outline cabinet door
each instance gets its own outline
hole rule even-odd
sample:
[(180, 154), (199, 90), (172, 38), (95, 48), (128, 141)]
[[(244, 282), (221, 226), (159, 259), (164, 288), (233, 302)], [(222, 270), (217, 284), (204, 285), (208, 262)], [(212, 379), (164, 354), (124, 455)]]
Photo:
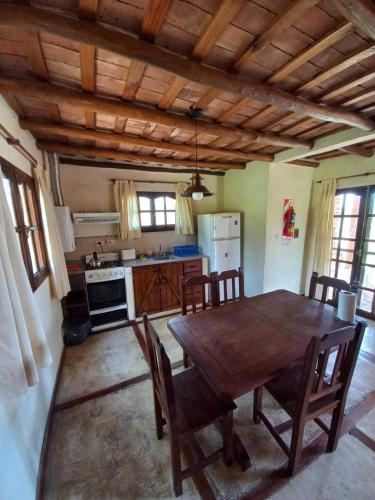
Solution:
[(133, 279), (134, 293), (136, 316), (140, 316), (143, 312), (150, 313), (157, 312), (162, 310), (159, 279), (159, 270), (158, 266), (142, 266), (133, 268)]
[(181, 276), (183, 276), (183, 263), (172, 263), (170, 264), (164, 264), (160, 266), (160, 288), (162, 309), (176, 308), (180, 306), (180, 301), (179, 280)]
[[(188, 261), (184, 262), (184, 277), (193, 276), (202, 276), (202, 259), (195, 259)], [(202, 295), (200, 287), (196, 287), (195, 291), (194, 291), (197, 304), (198, 303), (202, 302)], [(192, 293), (190, 289), (188, 289), (186, 295), (187, 306), (192, 304)]]

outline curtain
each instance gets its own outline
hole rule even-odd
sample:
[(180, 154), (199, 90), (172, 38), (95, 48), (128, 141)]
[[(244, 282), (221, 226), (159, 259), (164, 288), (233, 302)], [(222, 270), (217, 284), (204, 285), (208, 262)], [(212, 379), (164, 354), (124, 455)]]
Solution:
[(16, 397), (24, 393), (28, 387), (39, 383), (37, 367), (46, 367), (52, 360), (36, 305), (27, 274), (8, 205), (6, 200), (2, 173), (0, 168), (0, 298), (0, 396), (8, 398)]
[(133, 181), (121, 180), (116, 180), (114, 184), (114, 189), (116, 209), (120, 213), (119, 236), (122, 240), (141, 238), (142, 235), (141, 230), (137, 196)]
[(336, 179), (329, 179), (315, 184), (312, 197), (312, 211), (309, 218), (308, 229), (307, 227), (305, 278), (305, 293), (308, 294), (310, 280), (313, 270), (320, 275), (329, 275), (332, 244), (332, 238), (333, 220), (335, 196), (337, 184)]
[(176, 187), (176, 213), (175, 232), (178, 234), (194, 234), (193, 217), (192, 212), (191, 199), (180, 196), (186, 189), (188, 185), (185, 183), (178, 183)]
[(70, 291), (70, 285), (64, 255), (61, 239), (56, 218), (54, 205), (48, 187), (48, 183), (44, 176), (47, 175), (47, 171), (43, 171), (43, 169), (38, 167), (34, 172), (38, 185), (41, 196), (41, 203), (44, 204), (44, 211), (42, 211), (45, 219), (44, 223), (44, 227), (46, 235), (46, 243), (50, 270), (52, 283), (55, 296), (60, 300)]

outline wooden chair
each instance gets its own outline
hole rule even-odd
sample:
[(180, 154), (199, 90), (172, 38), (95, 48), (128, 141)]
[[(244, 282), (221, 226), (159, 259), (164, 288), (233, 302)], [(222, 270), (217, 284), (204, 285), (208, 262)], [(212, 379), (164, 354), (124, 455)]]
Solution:
[[(280, 434), (270, 422), (262, 411), (262, 388), (256, 389), (254, 393), (253, 422), (258, 423), (262, 420), (277, 442), (289, 458), (288, 467), (288, 472), (292, 475), (296, 472), (301, 454), (305, 423), (313, 419), (328, 435), (327, 451), (332, 453), (336, 448), (340, 434), (346, 399), (355, 366), (366, 326), (366, 322), (360, 322), (355, 326), (349, 326), (336, 330), (321, 337), (313, 337), (306, 348), (303, 365), (293, 367), (287, 370), (281, 375), (265, 385), (271, 395), (290, 416), (292, 420), (292, 434), (290, 447), (285, 443)], [(336, 348), (336, 357), (332, 372), (327, 380), (324, 376), (331, 350)], [(330, 428), (318, 417), (329, 411), (333, 411)], [(321, 364), (319, 356), (323, 352), (323, 361)]]
[(319, 277), (317, 272), (313, 272), (311, 277), (309, 291), (309, 298), (316, 298), (316, 293), (317, 285), (322, 285), (322, 294), (320, 300), (321, 303), (326, 303), (328, 299), (328, 292), (329, 288), (333, 288), (333, 293), (332, 300), (328, 300), (336, 308), (338, 304), (338, 297), (340, 291), (352, 291), (356, 292), (358, 286), (358, 282), (353, 282), (350, 286), (350, 284), (343, 280), (323, 275)]
[[(209, 277), (205, 275), (200, 275), (196, 276), (180, 277), (181, 315), (188, 315), (188, 306), (191, 305), (191, 312), (195, 313), (200, 309), (205, 310), (207, 306), (206, 299), (206, 286), (209, 285), (211, 290), (211, 297), (212, 295), (212, 283)], [(184, 350), (183, 357), (183, 363), (185, 368), (189, 367), (189, 358)]]
[[(158, 440), (163, 438), (163, 427), (166, 423), (169, 427), (173, 482), (175, 495), (179, 496), (182, 492), (182, 480), (222, 457), (225, 464), (229, 466), (233, 459), (233, 411), (236, 407), (233, 401), (223, 400), (214, 393), (195, 367), (172, 376), (170, 361), (160, 340), (153, 326), (145, 314), (144, 320), (148, 353), (153, 386), (156, 432)], [(215, 422), (221, 426), (223, 437), (223, 447), (206, 457), (195, 438), (194, 433)], [(181, 463), (181, 445), (186, 439), (190, 441), (199, 459), (196, 463), (182, 470)]]
[(196, 313), (200, 305), (201, 305), (202, 310), (205, 310), (207, 306), (206, 297), (206, 285), (209, 285), (211, 289), (211, 281), (209, 277), (205, 275), (194, 276), (180, 277), (181, 312), (185, 316), (188, 312), (188, 306), (191, 305), (193, 313)]
[[(212, 272), (210, 276), (212, 283), (213, 296), (212, 301), (214, 307), (217, 307), (224, 303), (225, 304), (244, 298), (244, 280), (242, 268), (238, 268), (238, 270), (231, 270), (225, 271), (220, 274), (216, 272)], [(224, 298), (223, 300), (220, 299), (220, 295), (221, 283), (222, 283)], [(228, 291), (228, 282), (230, 282), (230, 287)], [(235, 285), (237, 281), (238, 286)]]

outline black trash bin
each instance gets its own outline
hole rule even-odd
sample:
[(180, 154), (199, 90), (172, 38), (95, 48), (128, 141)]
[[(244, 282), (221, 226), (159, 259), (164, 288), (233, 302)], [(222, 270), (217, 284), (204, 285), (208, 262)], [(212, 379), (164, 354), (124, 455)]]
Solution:
[(63, 340), (65, 345), (78, 345), (84, 342), (90, 330), (90, 325), (89, 320), (85, 317), (81, 318), (73, 318), (65, 319), (62, 324), (63, 332)]

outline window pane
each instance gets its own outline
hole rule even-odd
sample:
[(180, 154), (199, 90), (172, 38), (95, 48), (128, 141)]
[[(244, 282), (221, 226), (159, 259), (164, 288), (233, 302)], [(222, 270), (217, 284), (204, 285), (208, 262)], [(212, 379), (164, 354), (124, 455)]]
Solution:
[(25, 189), (26, 193), (28, 206), (31, 220), (31, 225), (37, 225), (38, 220), (37, 217), (35, 209), (35, 203), (34, 196), (32, 191), (28, 185), (25, 185)]
[(370, 239), (375, 240), (375, 217), (368, 217), (367, 222), (366, 238)]
[(165, 210), (164, 199), (166, 197), (162, 196), (160, 197), (155, 198), (154, 203), (155, 201), (155, 210)]
[(375, 193), (372, 193), (370, 197), (369, 210), (368, 214), (375, 214)]
[(43, 257), (42, 244), (42, 238), (43, 236), (41, 230), (37, 229), (33, 231), (33, 236), (35, 251), (37, 261), (37, 265), (39, 270), (43, 268), (45, 266), (45, 262)]
[(361, 279), (360, 281), (362, 286), (373, 289), (375, 288), (375, 268), (364, 266), (363, 266), (361, 270)]
[(342, 194), (338, 195), (336, 195), (335, 198), (334, 214), (337, 215), (341, 215), (342, 211), (342, 210), (344, 195)]
[(359, 211), (361, 196), (355, 194), (351, 194), (351, 193), (346, 195), (345, 202), (345, 206), (344, 211), (345, 215), (358, 215)]
[(363, 262), (366, 264), (375, 265), (375, 254), (366, 254), (365, 253)]
[(167, 212), (167, 224), (170, 225), (175, 225), (175, 212)]
[(332, 243), (332, 247), (333, 249), (337, 249), (338, 247), (338, 241), (340, 240), (336, 239), (333, 239)]
[(360, 290), (359, 307), (361, 309), (370, 312), (372, 311), (373, 294), (374, 293), (366, 290)]
[(19, 184), (18, 186), (21, 199), (21, 206), (23, 214), (24, 223), (26, 226), (30, 225), (30, 223), (27, 206), (26, 203), (25, 189), (25, 185), (23, 184)]
[(337, 252), (338, 254), (337, 248), (333, 248), (332, 251), (331, 259), (337, 259)]
[(140, 195), (139, 200), (140, 209), (141, 211), (145, 210), (147, 211), (151, 210), (151, 202), (150, 198), (149, 198), (141, 196)]
[(349, 283), (350, 283), (351, 279), (352, 264), (344, 263), (340, 262), (339, 261), (338, 266), (337, 278), (342, 279)]
[(175, 210), (176, 202), (176, 200), (175, 199), (168, 196), (166, 198), (165, 196), (166, 206), (166, 210)]
[(353, 261), (354, 253), (350, 251), (342, 250), (340, 250), (339, 256), (339, 260), (342, 260), (351, 262)]
[(339, 236), (341, 220), (343, 219), (336, 217), (334, 217), (333, 224), (333, 237), (334, 237), (338, 238)]
[(14, 226), (17, 226), (15, 211), (12, 195), (11, 185), (11, 181), (3, 176), (3, 181), (5, 192), (6, 199), (10, 210)]
[(140, 215), (141, 222), (141, 226), (151, 226), (151, 213), (149, 212), (141, 212)]
[(38, 269), (37, 261), (36, 258), (36, 254), (34, 248), (34, 244), (32, 232), (29, 232), (27, 235), (27, 242), (29, 250), (31, 261), (32, 266), (32, 270), (33, 274), (37, 273)]
[(155, 216), (156, 225), (165, 225), (165, 213), (163, 212), (157, 212), (156, 211)]
[(365, 252), (375, 252), (375, 242), (366, 242), (365, 245)]
[(343, 218), (342, 237), (345, 238), (355, 238), (356, 236), (357, 225), (358, 219), (354, 217), (345, 217)]

